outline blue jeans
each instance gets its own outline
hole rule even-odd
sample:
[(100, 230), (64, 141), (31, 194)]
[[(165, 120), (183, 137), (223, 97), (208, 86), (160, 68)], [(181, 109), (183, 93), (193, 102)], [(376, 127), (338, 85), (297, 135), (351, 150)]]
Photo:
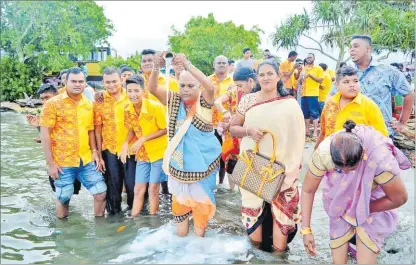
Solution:
[(319, 114), (320, 113), (321, 116), (323, 109), (325, 105), (325, 102), (323, 102), (319, 101), (320, 110)]
[(315, 120), (319, 119), (320, 106), (319, 105), (318, 100), (318, 96), (306, 96), (301, 98), (301, 108), (305, 119), (310, 119)]
[(151, 162), (147, 162), (137, 161), (136, 168), (136, 176), (135, 183), (160, 183), (164, 181), (167, 181), (167, 177), (164, 173), (162, 169), (162, 166), (163, 158), (152, 163)]
[(60, 202), (64, 204), (68, 202), (71, 198), (74, 192), (74, 182), (77, 178), (82, 184), (90, 193), (92, 195), (100, 194), (101, 193), (106, 192), (107, 188), (102, 174), (95, 169), (96, 167), (94, 162), (91, 162), (86, 165), (85, 166), (81, 160), (79, 167), (61, 167), (63, 174), (58, 171), (59, 179), (55, 180), (56, 194), (57, 198)]

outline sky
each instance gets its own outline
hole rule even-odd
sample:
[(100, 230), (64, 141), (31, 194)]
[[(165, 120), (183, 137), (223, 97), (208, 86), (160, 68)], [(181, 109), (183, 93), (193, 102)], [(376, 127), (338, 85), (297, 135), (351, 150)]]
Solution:
[[(215, 19), (219, 22), (233, 21), (237, 25), (244, 25), (245, 29), (250, 29), (257, 24), (265, 33), (261, 35), (261, 44), (259, 48), (271, 50), (273, 54), (285, 59), (289, 51), (284, 49), (275, 50), (269, 38), (278, 25), (292, 14), (304, 12), (302, 9), (311, 10), (312, 5), (310, 1), (189, 1), (96, 1), (97, 5), (103, 6), (106, 17), (112, 21), (116, 30), (109, 39), (110, 45), (124, 58), (148, 48), (159, 50), (166, 50), (168, 46), (168, 37), (172, 32), (171, 27), (173, 26), (182, 31), (186, 23), (194, 16), (206, 16), (210, 13), (214, 14)], [(313, 51), (316, 57), (316, 63), (326, 63), (331, 67), (335, 67), (335, 62), (317, 51)], [(302, 37), (300, 41), (305, 47), (317, 47), (312, 41)], [(299, 47), (295, 48), (300, 58), (304, 59), (309, 51)], [(338, 51), (325, 46), (325, 51), (337, 57)], [(402, 60), (402, 56), (390, 56), (386, 63), (397, 59)], [(320, 35), (319, 31), (316, 35)]]

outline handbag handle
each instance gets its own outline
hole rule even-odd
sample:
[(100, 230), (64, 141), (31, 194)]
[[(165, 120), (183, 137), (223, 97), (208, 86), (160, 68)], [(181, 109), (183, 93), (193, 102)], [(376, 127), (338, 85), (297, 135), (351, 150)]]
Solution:
[[(272, 138), (273, 142), (273, 152), (270, 158), (270, 163), (273, 164), (275, 162), (276, 158), (276, 151), (277, 147), (276, 144), (276, 140), (275, 135), (270, 131), (265, 129), (261, 129), (263, 130), (259, 130), (265, 134), (270, 134)], [(259, 150), (259, 142), (257, 142), (253, 150), (254, 155), (255, 154), (258, 154)]]

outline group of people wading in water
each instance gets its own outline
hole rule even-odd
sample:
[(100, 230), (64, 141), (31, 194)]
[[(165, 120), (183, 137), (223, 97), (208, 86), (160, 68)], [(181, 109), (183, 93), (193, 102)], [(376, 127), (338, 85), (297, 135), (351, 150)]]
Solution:
[[(214, 62), (215, 73), (208, 77), (193, 65), (184, 54), (176, 54), (173, 60), (175, 75), (166, 80), (159, 72), (164, 65), (164, 53), (146, 50), (142, 54), (142, 75), (138, 75), (130, 68), (106, 68), (103, 73), (104, 92), (96, 93), (94, 104), (82, 95), (85, 88), (85, 76), (79, 68), (71, 68), (66, 73), (65, 87), (60, 94), (46, 101), (40, 115), (41, 139), (51, 180), (57, 196), (57, 217), (64, 218), (68, 216), (68, 205), (74, 190), (74, 181), (78, 179), (94, 198), (94, 212), (97, 217), (120, 212), (123, 182), (127, 193), (127, 203), (133, 217), (142, 213), (147, 192), (149, 199), (149, 215), (158, 214), (160, 184), (168, 180), (172, 214), (179, 236), (187, 236), (192, 215), (195, 235), (203, 236), (216, 211), (216, 177), (220, 170), (231, 174), (240, 154), (259, 145), (259, 152), (266, 157), (274, 157), (285, 166), (285, 178), (279, 193), (271, 203), (240, 187), (242, 222), (253, 245), (277, 252), (284, 252), (299, 230), (306, 250), (310, 255), (317, 255), (312, 230), (311, 217), (315, 193), (323, 180), (323, 200), (330, 224), (330, 244), (334, 263), (346, 263), (350, 244), (356, 245), (357, 263), (374, 263), (384, 240), (398, 225), (397, 208), (407, 201), (407, 192), (400, 177), (401, 171), (412, 165), (387, 135), (386, 125), (376, 126), (366, 119), (367, 112), (343, 117), (341, 126), (335, 115), (325, 119), (326, 125), (332, 122), (333, 131), (322, 135), (308, 163), (309, 168), (302, 185), (302, 192), (298, 191), (298, 177), (302, 167), (306, 130), (303, 112), (297, 101), (284, 87), (278, 65), (274, 60), (265, 59), (257, 64), (255, 69), (243, 66), (235, 70), (231, 78), (227, 73), (228, 58), (219, 55)], [(342, 108), (354, 101), (371, 106), (377, 112), (370, 114), (382, 120), (381, 113), (372, 101), (360, 93), (360, 84), (356, 68), (345, 67), (337, 70), (335, 83), (339, 91), (331, 102)], [(276, 137), (276, 151), (271, 137), (264, 134), (265, 129)]]

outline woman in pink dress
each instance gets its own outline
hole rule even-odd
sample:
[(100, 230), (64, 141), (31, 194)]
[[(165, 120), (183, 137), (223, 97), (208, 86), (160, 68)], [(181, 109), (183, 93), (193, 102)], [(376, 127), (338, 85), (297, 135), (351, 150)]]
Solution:
[(324, 208), (329, 217), (330, 225), (330, 246), (332, 250), (333, 262), (338, 265), (347, 263), (349, 243), (356, 244), (356, 256), (358, 264), (376, 264), (376, 259), (384, 239), (396, 229), (398, 221), (396, 209), (407, 201), (407, 194), (406, 189), (400, 177), (401, 170), (408, 169), (411, 165), (403, 153), (394, 146), (391, 139), (382, 135), (371, 126), (357, 125), (349, 120), (344, 125), (345, 131), (338, 132), (325, 139), (314, 152), (309, 161), (309, 170), (303, 183), (301, 199), (302, 219), (302, 234), (306, 251), (312, 255), (316, 255), (314, 238), (310, 226), (310, 221), (315, 193), (322, 179), (323, 181), (323, 200)]

